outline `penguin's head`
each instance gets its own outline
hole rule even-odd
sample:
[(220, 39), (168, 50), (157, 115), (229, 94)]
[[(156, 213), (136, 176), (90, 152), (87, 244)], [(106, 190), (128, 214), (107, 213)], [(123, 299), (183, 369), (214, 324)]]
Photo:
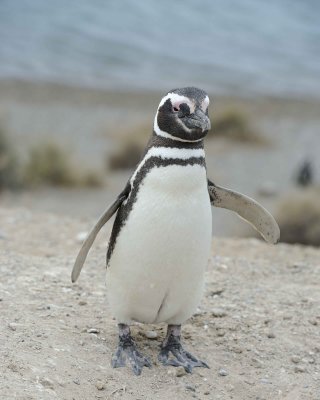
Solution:
[(209, 98), (206, 92), (200, 89), (193, 87), (187, 87), (169, 91), (162, 99), (159, 105), (154, 122), (154, 134), (175, 140), (185, 142), (196, 142), (202, 140), (210, 129), (211, 125), (208, 115)]

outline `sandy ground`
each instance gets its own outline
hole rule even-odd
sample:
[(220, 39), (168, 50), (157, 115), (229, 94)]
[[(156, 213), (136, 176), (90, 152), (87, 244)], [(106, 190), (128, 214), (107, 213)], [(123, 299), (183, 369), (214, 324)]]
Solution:
[[(177, 376), (177, 368), (160, 366), (156, 361), (160, 342), (164, 335), (165, 326), (134, 326), (133, 331), (139, 348), (149, 355), (154, 365), (152, 369), (145, 369), (140, 377), (133, 376), (129, 368), (113, 370), (110, 366), (110, 359), (117, 343), (117, 330), (106, 301), (104, 277), (105, 244), (110, 226), (101, 235), (89, 257), (84, 270), (77, 284), (71, 285), (70, 278), (72, 264), (80, 245), (79, 234), (89, 228), (94, 221), (34, 212), (21, 208), (0, 208), (0, 263), (1, 278), (0, 287), (0, 355), (0, 399), (13, 399), (188, 399), (259, 399), (318, 400), (320, 396), (320, 250), (299, 246), (279, 245), (271, 247), (255, 239), (214, 239), (206, 280), (206, 291), (197, 314), (184, 325), (184, 341), (186, 348), (208, 362), (210, 369), (196, 369), (192, 375)], [(144, 337), (147, 330), (154, 330), (158, 336), (155, 341)]]

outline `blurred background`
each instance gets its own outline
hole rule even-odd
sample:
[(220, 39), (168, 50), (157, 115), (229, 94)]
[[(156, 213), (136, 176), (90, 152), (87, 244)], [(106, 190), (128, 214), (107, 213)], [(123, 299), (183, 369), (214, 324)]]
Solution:
[[(197, 85), (207, 91), (211, 99), (210, 112), (213, 128), (206, 140), (207, 165), (208, 175), (217, 184), (237, 190), (255, 198), (274, 213), (282, 229), (282, 240), (287, 242), (320, 245), (320, 26), (320, 3), (315, 0), (300, 1), (296, 0), (252, 0), (154, 1), (77, 0), (46, 2), (39, 0), (0, 1), (0, 205), (7, 207), (21, 207), (89, 219), (97, 217), (122, 189), (130, 176), (151, 133), (155, 111), (162, 96), (172, 88)], [(255, 232), (229, 212), (215, 209), (213, 215), (213, 231), (216, 236), (254, 236)]]

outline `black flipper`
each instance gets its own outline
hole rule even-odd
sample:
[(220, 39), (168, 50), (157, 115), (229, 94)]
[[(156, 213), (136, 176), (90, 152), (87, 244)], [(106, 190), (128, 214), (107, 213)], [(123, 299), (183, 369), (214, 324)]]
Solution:
[(208, 181), (208, 190), (211, 202), (212, 205), (218, 207), (227, 209), (235, 212), (242, 218), (250, 224), (258, 231), (267, 242), (275, 244), (279, 241), (280, 235), (280, 230), (278, 225), (274, 218), (266, 209), (253, 199), (245, 195), (216, 185), (209, 180)]
[(126, 188), (123, 190), (114, 202), (101, 216), (95, 225), (90, 232), (82, 245), (77, 257), (72, 271), (71, 278), (72, 282), (75, 282), (79, 276), (89, 251), (98, 233), (101, 229), (107, 222), (115, 213), (124, 201), (128, 196), (130, 192), (130, 186), (131, 185), (127, 184)]

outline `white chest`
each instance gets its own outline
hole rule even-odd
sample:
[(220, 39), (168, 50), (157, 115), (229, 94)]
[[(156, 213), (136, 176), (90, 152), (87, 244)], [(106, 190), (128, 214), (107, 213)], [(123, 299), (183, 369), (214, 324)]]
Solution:
[[(134, 319), (143, 322), (151, 322), (170, 319), (182, 309), (193, 310), (197, 305), (201, 291), (204, 270), (208, 260), (211, 241), (211, 209), (207, 187), (206, 172), (204, 167), (199, 165), (172, 165), (165, 167), (153, 168), (146, 176), (140, 185), (136, 200), (128, 218), (118, 237), (111, 260), (107, 280), (110, 292), (109, 299), (116, 309), (122, 308), (120, 314), (130, 314), (126, 319)], [(120, 307), (120, 295), (124, 291), (131, 302)], [(118, 287), (122, 287), (122, 292), (118, 292)], [(150, 303), (145, 304), (146, 297)], [(191, 303), (186, 307), (185, 302)], [(160, 316), (159, 307), (162, 311)]]

